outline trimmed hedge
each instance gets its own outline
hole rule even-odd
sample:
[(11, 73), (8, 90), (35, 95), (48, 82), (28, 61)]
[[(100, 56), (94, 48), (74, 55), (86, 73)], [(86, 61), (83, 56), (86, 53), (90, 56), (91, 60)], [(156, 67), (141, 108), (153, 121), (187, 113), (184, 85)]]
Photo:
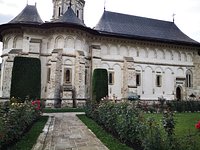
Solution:
[(102, 98), (108, 96), (108, 74), (106, 69), (95, 69), (93, 73), (92, 84), (92, 96), (93, 100), (94, 100), (98, 103), (100, 102)]
[(189, 112), (187, 111), (193, 112), (200, 111), (200, 101), (194, 101), (190, 100), (192, 101), (167, 101), (166, 103), (168, 107), (170, 107), (171, 110), (179, 112)]
[(32, 99), (40, 98), (41, 88), (41, 64), (39, 59), (35, 58), (17, 57), (15, 57), (14, 62), (12, 73), (11, 88), (11, 98), (13, 97), (21, 99), (29, 98)]
[(8, 101), (7, 103), (1, 104), (0, 107), (0, 149), (6, 149), (6, 147), (11, 144), (12, 144), (21, 138), (21, 137), (24, 133), (33, 123), (40, 115), (39, 111), (37, 111), (31, 103), (13, 103), (11, 106)]

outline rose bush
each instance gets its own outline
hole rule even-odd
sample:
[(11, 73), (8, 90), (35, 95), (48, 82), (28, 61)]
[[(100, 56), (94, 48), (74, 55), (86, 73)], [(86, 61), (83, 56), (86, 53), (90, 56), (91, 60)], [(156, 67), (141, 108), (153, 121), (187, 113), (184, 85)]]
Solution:
[(27, 131), (36, 119), (38, 119), (40, 115), (40, 112), (34, 108), (34, 107), (30, 102), (20, 103), (11, 103), (7, 102), (5, 103), (0, 105), (0, 149), (4, 149), (6, 146), (15, 142), (23, 135), (23, 133)]
[(195, 126), (196, 129), (200, 130), (200, 120)]

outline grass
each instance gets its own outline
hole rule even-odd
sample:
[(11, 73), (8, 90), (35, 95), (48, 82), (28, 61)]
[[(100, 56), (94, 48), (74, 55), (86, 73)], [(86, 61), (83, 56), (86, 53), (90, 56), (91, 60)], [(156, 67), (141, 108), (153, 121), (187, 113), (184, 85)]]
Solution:
[(133, 149), (129, 147), (124, 144), (123, 144), (118, 140), (112, 136), (112, 135), (108, 133), (100, 126), (94, 121), (86, 116), (87, 115), (77, 115), (80, 120), (90, 129), (91, 129), (94, 134), (100, 139), (103, 144), (104, 142), (104, 146), (105, 144), (109, 150), (133, 150)]
[(11, 150), (31, 150), (33, 146), (36, 142), (38, 137), (42, 131), (48, 119), (48, 116), (41, 116), (39, 120), (34, 123), (30, 130), (26, 133), (25, 134), (16, 144), (6, 149)]
[(82, 108), (44, 108), (43, 112), (46, 113), (57, 113), (70, 112), (84, 112), (84, 109)]
[[(200, 119), (200, 113), (176, 113), (174, 118), (175, 122), (175, 134), (178, 136), (185, 136), (183, 135), (190, 133), (188, 132), (192, 133), (196, 133), (197, 131), (196, 127), (195, 129), (195, 125)], [(155, 118), (156, 121), (161, 123), (162, 118), (162, 114), (145, 114), (145, 117), (151, 117)]]

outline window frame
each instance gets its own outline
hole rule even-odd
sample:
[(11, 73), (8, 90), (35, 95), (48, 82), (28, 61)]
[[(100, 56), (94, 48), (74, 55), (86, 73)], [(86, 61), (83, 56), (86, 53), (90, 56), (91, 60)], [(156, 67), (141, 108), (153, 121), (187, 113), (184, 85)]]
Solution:
[(51, 77), (51, 68), (49, 66), (47, 69), (47, 83), (50, 83)]
[[(63, 82), (66, 84), (72, 84), (72, 69), (70, 68), (64, 68), (64, 78)], [(67, 78), (67, 71), (69, 71), (68, 77), (68, 81)]]
[(191, 71), (187, 71), (186, 76), (186, 87), (189, 88), (193, 87), (193, 83), (192, 85), (193, 81), (192, 72)]
[(141, 73), (136, 73), (136, 86), (141, 86)]
[[(108, 83), (109, 85), (114, 85), (114, 71), (110, 71), (108, 72)], [(110, 76), (110, 75), (112, 75)], [(110, 81), (112, 81), (110, 82)], [(111, 78), (110, 77), (111, 77)]]
[(156, 77), (156, 87), (162, 87), (162, 75), (161, 74), (157, 74)]

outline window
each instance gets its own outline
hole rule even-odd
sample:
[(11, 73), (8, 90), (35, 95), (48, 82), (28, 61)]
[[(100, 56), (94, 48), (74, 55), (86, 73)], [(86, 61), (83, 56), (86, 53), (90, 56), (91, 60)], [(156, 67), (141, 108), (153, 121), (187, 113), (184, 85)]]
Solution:
[(157, 87), (161, 87), (162, 83), (162, 76), (160, 75), (156, 75), (156, 85)]
[(137, 73), (136, 76), (136, 86), (140, 86), (141, 84), (141, 74)]
[(192, 87), (192, 75), (191, 71), (187, 71), (186, 76), (186, 87)]
[(139, 49), (136, 53), (136, 56), (139, 57)]
[(87, 85), (87, 78), (88, 72), (87, 74), (87, 69), (85, 69), (85, 85)]
[(47, 71), (47, 81), (49, 84), (50, 81), (51, 69), (52, 68), (48, 68)]
[(59, 6), (58, 15), (59, 16), (61, 16), (61, 8)]
[(69, 68), (65, 68), (64, 71), (64, 83), (70, 84), (71, 82), (71, 69)]
[(77, 18), (79, 18), (79, 10), (77, 10)]
[(114, 72), (109, 72), (108, 75), (108, 81), (110, 85), (113, 85), (114, 83)]

